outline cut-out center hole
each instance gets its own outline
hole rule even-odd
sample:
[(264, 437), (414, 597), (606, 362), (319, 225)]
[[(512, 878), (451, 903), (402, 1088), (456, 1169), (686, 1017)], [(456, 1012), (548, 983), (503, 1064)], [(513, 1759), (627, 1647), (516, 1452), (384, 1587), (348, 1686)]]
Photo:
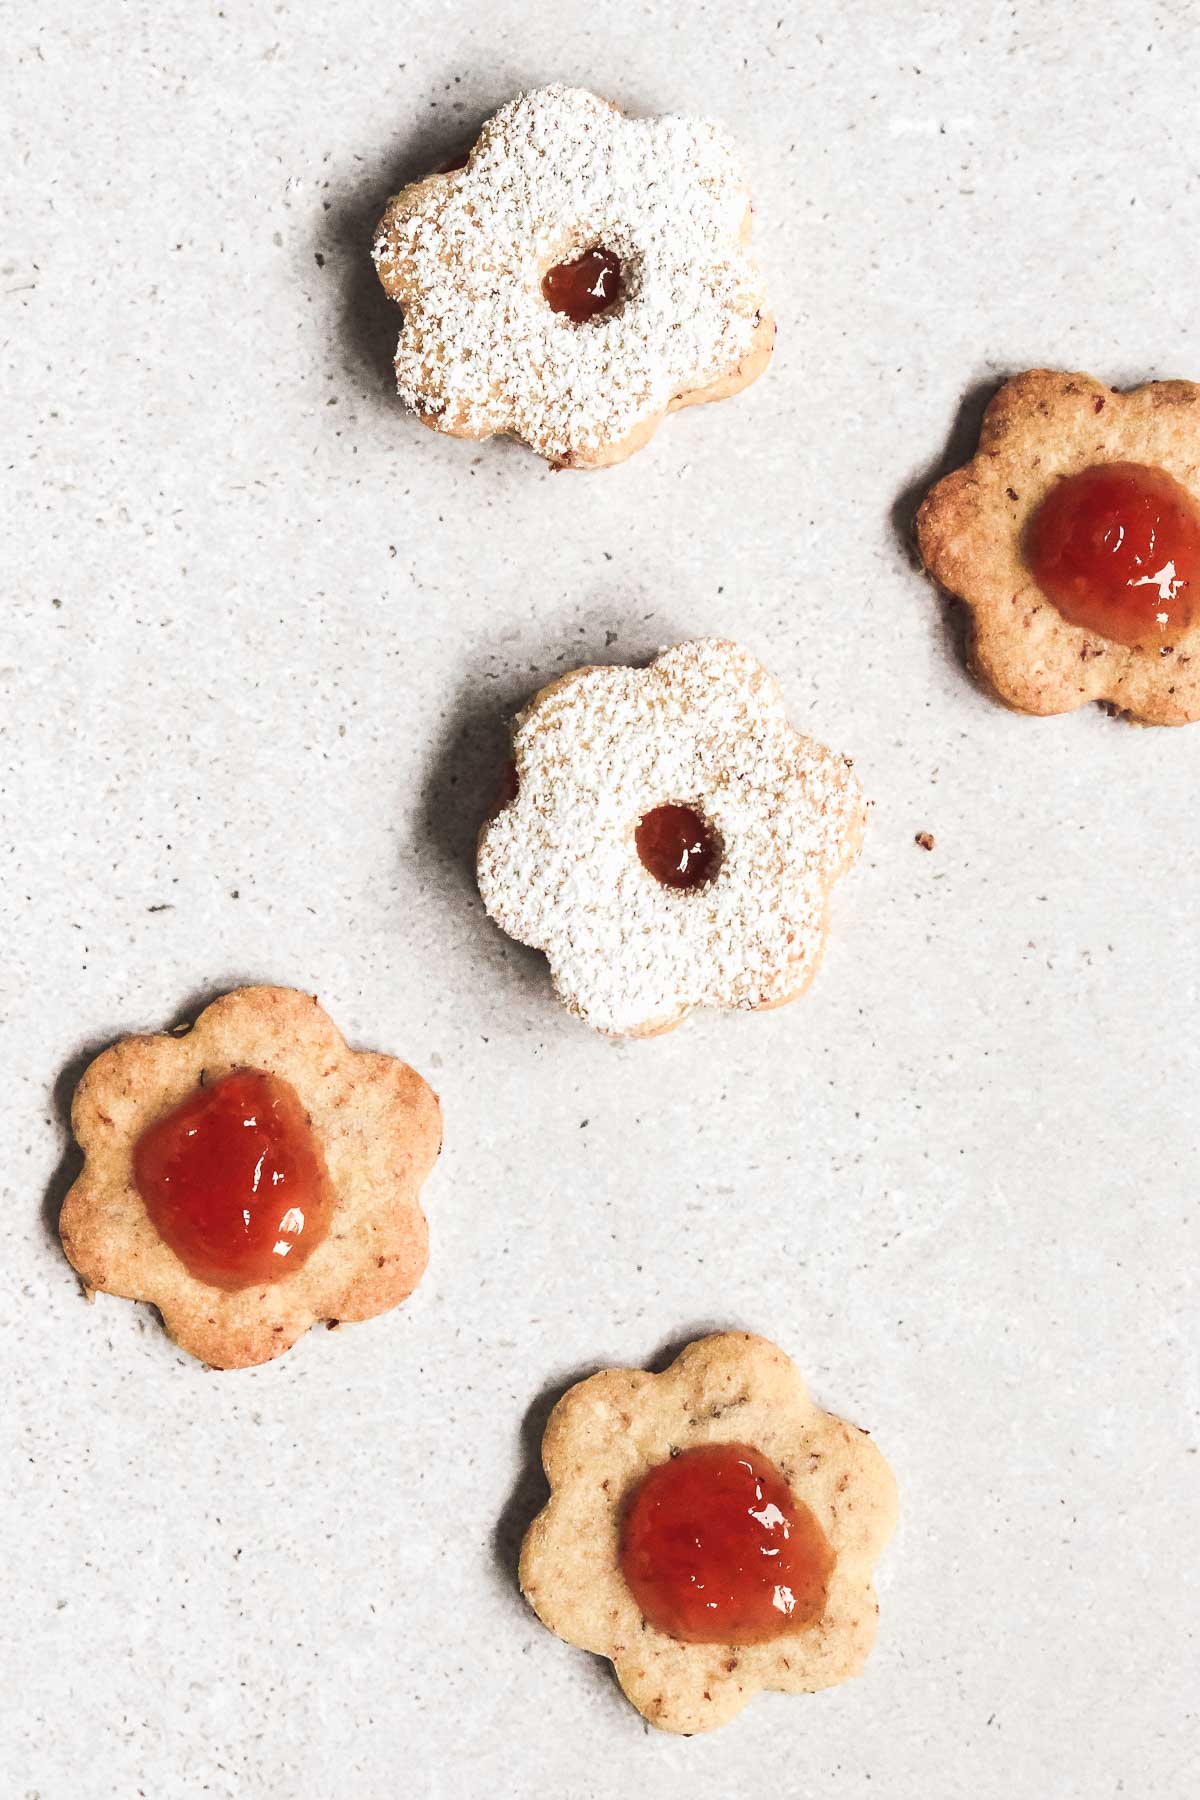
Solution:
[(515, 760), (510, 756), (504, 762), (501, 767), (495, 796), (489, 818), (495, 818), (516, 800), (519, 790), (519, 780)]
[(608, 311), (616, 305), (622, 294), (622, 265), (618, 256), (598, 245), (571, 261), (555, 265), (546, 271), (541, 284), (543, 296), (553, 311), (566, 315), (575, 324), (582, 324)]
[(712, 879), (719, 865), (720, 853), (716, 837), (702, 815), (689, 806), (671, 803), (654, 808), (641, 819), (635, 833), (637, 852), (644, 866), (660, 883), (678, 889), (693, 889)]

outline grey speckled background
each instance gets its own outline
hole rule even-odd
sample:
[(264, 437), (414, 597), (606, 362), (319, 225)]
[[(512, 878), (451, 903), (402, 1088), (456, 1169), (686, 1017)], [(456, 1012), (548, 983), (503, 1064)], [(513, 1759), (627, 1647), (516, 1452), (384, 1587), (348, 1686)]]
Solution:
[[(69, 4), (4, 6), (2, 309), (6, 486), (0, 728), (4, 1108), (2, 1780), (5, 1797), (615, 1795), (1180, 1800), (1196, 1790), (1196, 1113), (1200, 732), (1140, 733), (1091, 712), (1043, 723), (1004, 714), (963, 679), (952, 630), (897, 533), (915, 483), (970, 439), (983, 396), (1004, 372), (1042, 361), (1117, 381), (1197, 373), (1196, 6), (1010, 5), (483, 5)], [(517, 449), (442, 443), (406, 419), (387, 391), (389, 317), (365, 260), (371, 223), (392, 185), (441, 158), (517, 86), (566, 75), (641, 108), (715, 112), (746, 141), (781, 328), (775, 367), (747, 397), (670, 423), (649, 453), (607, 476), (553, 476)], [(780, 672), (798, 720), (854, 757), (876, 810), (820, 982), (804, 1005), (764, 1019), (703, 1017), (659, 1044), (614, 1047), (560, 1014), (539, 966), (482, 917), (468, 863), (505, 710), (553, 670), (708, 630), (738, 635)], [(689, 1743), (646, 1732), (601, 1665), (545, 1634), (514, 1591), (514, 1542), (540, 1496), (532, 1449), (550, 1397), (577, 1371), (647, 1358), (713, 1321), (759, 1328), (793, 1352), (824, 1402), (871, 1426), (900, 1475), (905, 1522), (884, 1567), (882, 1640), (864, 1680), (813, 1700), (764, 1697), (729, 1729)], [(309, 1338), (275, 1367), (219, 1378), (177, 1355), (148, 1311), (108, 1298), (87, 1309), (48, 1227), (64, 1182), (64, 1102), (89, 1051), (247, 977), (312, 987), (354, 1041), (407, 1055), (444, 1094), (447, 1153), (428, 1191), (434, 1262), (413, 1303), (372, 1326)]]

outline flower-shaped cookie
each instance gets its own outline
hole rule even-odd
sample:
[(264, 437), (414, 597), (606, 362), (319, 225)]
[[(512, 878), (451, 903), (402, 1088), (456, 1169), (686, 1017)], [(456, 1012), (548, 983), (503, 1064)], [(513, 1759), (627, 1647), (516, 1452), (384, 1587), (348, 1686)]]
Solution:
[[(747, 1333), (726, 1333), (695, 1341), (660, 1376), (627, 1369), (605, 1371), (575, 1386), (557, 1403), (546, 1428), (542, 1453), (551, 1499), (527, 1531), (520, 1562), (521, 1589), (545, 1626), (572, 1645), (610, 1658), (625, 1694), (653, 1725), (682, 1734), (726, 1723), (761, 1689), (807, 1692), (834, 1685), (860, 1672), (875, 1638), (878, 1610), (872, 1583), (873, 1568), (895, 1526), (896, 1492), (890, 1469), (867, 1435), (814, 1405), (795, 1366), (775, 1345)], [(730, 1508), (730, 1488), (714, 1484), (712, 1464), (722, 1445), (741, 1472), (754, 1470), (749, 1503)], [(776, 1627), (766, 1636), (745, 1629), (747, 1596), (737, 1592), (756, 1567)], [(694, 1621), (688, 1636), (672, 1635), (644, 1615), (673, 1596), (680, 1616)], [(796, 1564), (797, 1544), (813, 1570), (806, 1593), (770, 1583)]]
[(706, 122), (674, 117), (634, 120), (585, 90), (556, 85), (520, 95), (486, 123), (464, 167), (417, 181), (389, 202), (373, 250), (382, 285), (405, 312), (395, 361), (398, 392), (426, 423), (450, 435), (477, 439), (508, 432), (559, 466), (592, 467), (618, 462), (648, 441), (668, 410), (732, 394), (756, 379), (768, 362), (775, 335), (761, 278), (748, 251), (750, 203), (734, 150), (722, 131)]
[[(1185, 381), (1158, 382), (1121, 394), (1084, 375), (1033, 370), (1008, 381), (987, 408), (975, 457), (934, 486), (917, 514), (921, 558), (934, 579), (972, 609), (972, 667), (1000, 700), (1018, 711), (1053, 715), (1099, 699), (1144, 724), (1182, 724), (1200, 717), (1200, 388)], [(1110, 610), (1136, 602), (1146, 623), (1116, 635), (1100, 626), (1094, 600), (1080, 609), (1077, 598), (1091, 583)], [(1186, 571), (1163, 534), (1182, 530), (1191, 550)], [(1114, 485), (1135, 485), (1124, 500)], [(1045, 543), (1047, 528), (1061, 541)]]
[(90, 1064), (75, 1095), (71, 1122), (86, 1161), (63, 1206), (60, 1229), (64, 1251), (88, 1287), (155, 1304), (171, 1337), (185, 1350), (218, 1368), (250, 1367), (282, 1354), (317, 1320), (359, 1321), (389, 1310), (411, 1294), (426, 1267), (428, 1233), (418, 1193), (441, 1148), (440, 1108), (435, 1094), (411, 1067), (387, 1055), (352, 1051), (314, 998), (287, 988), (257, 987), (230, 992), (208, 1006), (187, 1032), (123, 1039)]
[(644, 1037), (671, 1029), (696, 1005), (749, 1009), (780, 1005), (801, 993), (814, 975), (825, 942), (829, 889), (858, 853), (865, 815), (864, 801), (846, 760), (800, 734), (788, 721), (780, 685), (750, 654), (731, 642), (697, 639), (665, 652), (647, 668), (587, 667), (568, 674), (537, 694), (513, 727), (516, 796), (483, 827), (478, 850), (478, 881), (487, 911), (511, 936), (546, 953), (558, 995), (572, 1012), (606, 1033)]

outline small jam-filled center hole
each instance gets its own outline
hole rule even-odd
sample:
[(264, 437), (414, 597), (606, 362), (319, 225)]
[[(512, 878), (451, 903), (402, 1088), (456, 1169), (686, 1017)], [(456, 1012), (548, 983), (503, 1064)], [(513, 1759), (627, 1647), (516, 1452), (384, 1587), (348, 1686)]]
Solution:
[(598, 245), (571, 261), (555, 265), (545, 272), (541, 284), (543, 296), (553, 311), (566, 315), (575, 324), (584, 323), (613, 308), (622, 295), (622, 264), (617, 255)]
[(665, 885), (680, 889), (695, 888), (712, 879), (720, 863), (720, 851), (715, 835), (702, 815), (690, 807), (678, 804), (667, 804), (655, 808), (643, 816), (636, 829), (635, 840), (640, 860), (652, 876)]
[(502, 764), (489, 818), (495, 818), (516, 800), (519, 790), (519, 780), (515, 760), (510, 756)]

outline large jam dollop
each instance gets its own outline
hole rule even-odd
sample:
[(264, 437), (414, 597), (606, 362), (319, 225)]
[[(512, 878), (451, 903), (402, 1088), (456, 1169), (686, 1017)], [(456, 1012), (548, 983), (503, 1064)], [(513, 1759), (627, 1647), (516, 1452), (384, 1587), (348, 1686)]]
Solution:
[(164, 1241), (198, 1280), (227, 1290), (280, 1279), (301, 1266), (327, 1233), (333, 1199), (323, 1156), (297, 1092), (282, 1078), (252, 1069), (237, 1070), (201, 1087), (140, 1135), (133, 1152), (134, 1179), (150, 1219)]
[(1189, 627), (1200, 605), (1200, 506), (1187, 490), (1162, 468), (1130, 462), (1112, 462), (1092, 466), (1058, 481), (1031, 519), (1026, 540), (1026, 557), (1037, 585), (1067, 621), (1127, 646), (1158, 644)]
[(584, 323), (613, 307), (622, 295), (622, 267), (619, 257), (598, 246), (569, 262), (552, 266), (541, 279), (542, 294), (553, 311), (564, 314), (576, 324)]
[(747, 1444), (734, 1442), (696, 1446), (651, 1469), (634, 1492), (623, 1519), (619, 1551), (621, 1571), (646, 1620), (666, 1635), (687, 1642), (745, 1645), (766, 1641), (810, 1624), (823, 1612), (833, 1557), (824, 1534), (809, 1509), (795, 1499), (782, 1475), (770, 1460)]
[(702, 815), (692, 808), (673, 803), (656, 807), (642, 817), (635, 831), (636, 848), (643, 866), (660, 882), (670, 887), (684, 889), (698, 887), (712, 878), (719, 864), (720, 854), (716, 838)]

